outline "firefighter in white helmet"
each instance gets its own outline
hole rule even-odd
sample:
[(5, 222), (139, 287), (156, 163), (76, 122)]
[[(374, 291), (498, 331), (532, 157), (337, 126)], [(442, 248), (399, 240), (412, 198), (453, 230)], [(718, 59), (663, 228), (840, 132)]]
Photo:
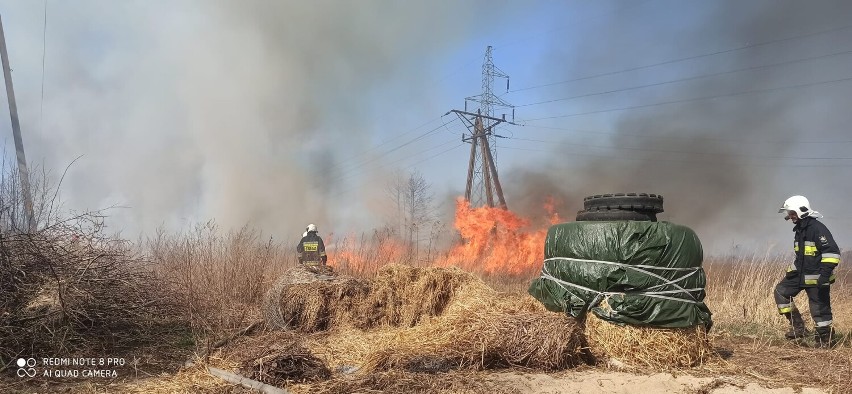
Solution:
[(309, 267), (316, 267), (320, 265), (325, 265), (327, 261), (327, 257), (323, 240), (318, 234), (317, 227), (313, 224), (309, 224), (306, 228), (305, 234), (302, 238), (297, 246), (297, 248), (299, 263)]
[(815, 218), (823, 216), (812, 209), (807, 198), (798, 195), (788, 198), (778, 211), (785, 215), (785, 220), (791, 220), (794, 224), (794, 244), (795, 260), (787, 269), (785, 277), (776, 286), (774, 296), (779, 312), (788, 319), (792, 327), (785, 335), (787, 339), (795, 340), (805, 337), (807, 333), (802, 317), (792, 299), (803, 290), (807, 293), (812, 317), (816, 327), (814, 338), (818, 347), (830, 347), (836, 342), (835, 333), (832, 327), (832, 314), (830, 302), (830, 286), (835, 280), (834, 270), (840, 262), (840, 251), (827, 227)]

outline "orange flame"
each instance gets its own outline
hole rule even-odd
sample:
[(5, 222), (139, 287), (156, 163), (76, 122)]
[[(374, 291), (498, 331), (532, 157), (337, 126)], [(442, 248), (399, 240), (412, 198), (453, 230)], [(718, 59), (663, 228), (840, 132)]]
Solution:
[[(530, 221), (520, 217), (511, 211), (499, 208), (489, 207), (470, 208), (470, 203), (459, 197), (456, 205), (455, 226), (462, 238), (462, 243), (454, 248), (442, 259), (435, 263), (439, 266), (455, 265), (467, 270), (484, 272), (490, 274), (520, 275), (539, 271), (542, 262), (546, 229), (529, 229)], [(544, 205), (551, 223), (560, 223), (559, 215), (554, 210), (555, 202), (553, 198), (548, 198)]]
[[(472, 208), (466, 200), (459, 198), (456, 203), (455, 226), (461, 237), (462, 241), (431, 263), (437, 266), (456, 266), (471, 271), (484, 273), (517, 276), (537, 273), (542, 265), (546, 229), (531, 225), (531, 221), (505, 209), (493, 207)], [(389, 263), (411, 263), (413, 259), (412, 247), (388, 230), (377, 230), (371, 235), (347, 236), (338, 241), (331, 233), (326, 243), (329, 257), (328, 263), (337, 270), (354, 274), (370, 274)], [(548, 197), (543, 204), (550, 225), (563, 222), (556, 210), (557, 202), (553, 197)]]
[(410, 253), (410, 248), (402, 242), (393, 237), (390, 232), (376, 230), (371, 236), (363, 235), (359, 237), (352, 235), (345, 237), (339, 241), (335, 241), (332, 233), (327, 244), (328, 264), (338, 270), (343, 270), (351, 273), (364, 274), (377, 272), (381, 266), (391, 263), (397, 263), (405, 260)]

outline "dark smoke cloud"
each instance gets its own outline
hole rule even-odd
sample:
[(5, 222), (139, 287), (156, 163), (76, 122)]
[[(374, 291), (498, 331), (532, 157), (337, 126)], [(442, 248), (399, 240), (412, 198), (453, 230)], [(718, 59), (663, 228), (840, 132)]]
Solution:
[[(850, 140), (852, 117), (848, 105), (852, 84), (842, 82), (815, 86), (696, 101), (530, 123), (579, 130), (603, 130), (601, 117), (616, 118), (608, 134), (562, 132), (561, 145), (550, 146), (537, 169), (514, 168), (505, 172), (512, 200), (525, 211), (534, 211), (546, 195), (554, 194), (572, 199), (564, 205), (571, 217), (581, 206), (583, 195), (618, 192), (642, 192), (664, 194), (666, 211), (660, 218), (694, 227), (711, 252), (726, 252), (734, 244), (762, 249), (779, 242), (785, 252), (790, 228), (775, 213), (783, 200), (794, 193), (807, 195), (845, 245), (852, 244), (852, 216), (846, 208), (852, 185), (848, 182), (852, 161), (774, 159), (770, 157), (852, 157), (852, 144), (810, 144), (806, 142)], [(542, 74), (555, 75), (554, 80), (563, 80), (822, 31), (847, 25), (852, 18), (852, 3), (841, 1), (798, 2), (788, 1), (683, 3), (658, 0), (631, 12), (617, 13), (601, 24), (609, 29), (595, 29), (596, 35), (572, 51), (558, 50), (542, 61)], [(852, 56), (847, 55), (624, 92), (562, 103), (548, 113), (569, 114), (758, 90), (852, 77)], [(564, 85), (551, 91), (554, 97), (565, 97), (852, 50), (852, 28), (744, 50)], [(594, 148), (590, 146), (617, 147), (622, 149)]]

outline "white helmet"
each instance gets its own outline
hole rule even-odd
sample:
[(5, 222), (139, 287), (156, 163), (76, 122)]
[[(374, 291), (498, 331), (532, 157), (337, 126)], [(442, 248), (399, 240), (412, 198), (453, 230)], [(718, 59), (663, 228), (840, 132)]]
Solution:
[(786, 214), (789, 210), (795, 212), (798, 218), (801, 219), (810, 216), (819, 216), (819, 213), (815, 211), (810, 207), (810, 203), (806, 197), (800, 195), (796, 195), (786, 199), (778, 212)]
[(315, 224), (309, 224), (306, 228), (306, 232), (308, 233), (313, 232), (317, 232), (317, 228)]
[(308, 233), (307, 231), (303, 233), (303, 237), (306, 237)]

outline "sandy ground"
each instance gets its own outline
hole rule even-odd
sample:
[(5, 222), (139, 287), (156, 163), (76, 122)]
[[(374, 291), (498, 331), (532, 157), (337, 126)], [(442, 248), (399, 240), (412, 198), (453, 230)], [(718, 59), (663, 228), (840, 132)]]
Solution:
[(520, 394), (546, 393), (551, 394), (586, 393), (624, 394), (643, 393), (688, 393), (705, 394), (758, 393), (787, 394), (800, 393), (805, 394), (828, 393), (822, 389), (804, 388), (799, 391), (793, 388), (767, 388), (753, 382), (744, 381), (740, 378), (708, 378), (660, 373), (649, 375), (639, 375), (621, 372), (605, 372), (591, 370), (587, 371), (567, 372), (556, 375), (512, 373), (496, 373), (489, 380), (509, 386)]
[[(565, 371), (551, 374), (516, 372), (482, 372), (466, 376), (451, 375), (444, 378), (455, 382), (449, 387), (438, 384), (431, 386), (430, 391), (445, 393), (485, 393), (495, 391), (502, 393), (535, 394), (598, 393), (607, 394), (633, 394), (637, 393), (672, 394), (676, 393), (693, 394), (724, 394), (743, 393), (772, 394), (805, 394), (830, 393), (826, 390), (811, 388), (768, 388), (742, 376), (712, 377), (699, 377), (687, 374), (655, 373), (647, 375), (589, 368), (581, 371)], [(163, 392), (178, 393), (247, 393), (256, 392), (239, 386), (226, 383), (198, 368), (193, 377), (174, 380), (169, 377), (149, 378), (118, 384), (46, 384), (36, 385), (0, 383), (0, 392), (7, 393), (128, 393)], [(294, 394), (313, 392), (313, 387), (294, 388), (289, 388), (288, 392)], [(393, 393), (406, 392), (404, 384), (387, 391)], [(471, 378), (487, 385), (473, 384), (458, 384)], [(385, 392), (369, 390), (362, 388), (357, 392)], [(421, 391), (415, 389), (412, 393)]]

